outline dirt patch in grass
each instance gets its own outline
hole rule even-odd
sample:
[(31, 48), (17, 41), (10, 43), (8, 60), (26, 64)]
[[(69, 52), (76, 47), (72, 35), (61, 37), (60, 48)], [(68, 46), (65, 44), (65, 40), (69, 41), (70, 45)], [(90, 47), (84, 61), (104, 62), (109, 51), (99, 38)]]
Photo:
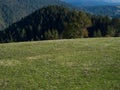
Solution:
[(0, 66), (16, 66), (21, 64), (21, 62), (17, 60), (1, 60), (0, 62)]
[(30, 56), (25, 59), (30, 60), (34, 60), (43, 59), (43, 60), (47, 58), (50, 58), (52, 56), (49, 54), (45, 54), (47, 55), (40, 55), (34, 56)]

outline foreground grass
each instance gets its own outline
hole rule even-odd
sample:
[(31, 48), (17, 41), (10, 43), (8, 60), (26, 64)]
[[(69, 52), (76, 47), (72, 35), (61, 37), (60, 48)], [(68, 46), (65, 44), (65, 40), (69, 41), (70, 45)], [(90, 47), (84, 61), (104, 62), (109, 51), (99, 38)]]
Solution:
[(34, 42), (14, 43), (8, 44), (0, 44), (0, 90), (120, 90), (120, 38), (102, 38), (100, 39), (87, 39), (65, 40), (52, 41)]

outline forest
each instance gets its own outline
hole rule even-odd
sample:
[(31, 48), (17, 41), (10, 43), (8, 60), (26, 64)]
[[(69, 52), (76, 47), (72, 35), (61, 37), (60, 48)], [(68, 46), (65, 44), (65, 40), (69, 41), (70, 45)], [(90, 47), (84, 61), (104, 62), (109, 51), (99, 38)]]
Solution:
[(100, 16), (92, 15), (83, 11), (72, 10), (61, 6), (53, 5), (55, 6), (50, 6), (44, 7), (36, 11), (30, 15), (23, 18), (19, 21), (9, 26), (9, 27), (2, 31), (0, 31), (0, 43), (16, 42), (25, 41), (32, 41), (45, 40), (64, 39), (83, 38), (102, 37), (119, 37), (120, 35), (120, 18), (111, 18), (108, 16)]

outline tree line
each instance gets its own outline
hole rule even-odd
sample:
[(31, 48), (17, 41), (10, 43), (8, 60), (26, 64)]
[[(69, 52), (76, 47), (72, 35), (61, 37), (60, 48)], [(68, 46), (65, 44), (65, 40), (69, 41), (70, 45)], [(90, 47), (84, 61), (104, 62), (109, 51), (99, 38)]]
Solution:
[(49, 7), (45, 7), (36, 11), (30, 15), (11, 25), (9, 27), (2, 31), (0, 31), (0, 42), (11, 42), (28, 41), (47, 40), (60, 39), (64, 39), (79, 38), (98, 37), (119, 37), (120, 35), (120, 18), (111, 18), (107, 16), (97, 16), (88, 14), (83, 11), (71, 10), (62, 6), (47, 6)]

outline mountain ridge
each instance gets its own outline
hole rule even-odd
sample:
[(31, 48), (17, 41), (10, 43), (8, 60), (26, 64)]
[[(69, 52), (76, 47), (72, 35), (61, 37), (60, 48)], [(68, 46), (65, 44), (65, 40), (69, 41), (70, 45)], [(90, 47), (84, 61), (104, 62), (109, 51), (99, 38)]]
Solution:
[(119, 9), (120, 5), (115, 6), (117, 5), (114, 6), (106, 5), (103, 6), (95, 6), (83, 7), (83, 11), (84, 10), (89, 13), (97, 15), (104, 15), (105, 16), (106, 15), (110, 17), (116, 17), (120, 18), (120, 7)]
[(117, 0), (61, 0), (71, 4), (75, 6), (81, 7), (86, 6), (92, 6), (105, 5), (119, 5), (120, 3), (120, 1), (119, 0), (115, 1)]
[(79, 9), (77, 10), (82, 9), (89, 13), (97, 15), (105, 15), (103, 16), (107, 15), (111, 17), (120, 17), (120, 7), (119, 9), (120, 5), (120, 1), (118, 0), (99, 0), (101, 1), (97, 0), (62, 0), (65, 1), (68, 3), (69, 3), (77, 8)]

